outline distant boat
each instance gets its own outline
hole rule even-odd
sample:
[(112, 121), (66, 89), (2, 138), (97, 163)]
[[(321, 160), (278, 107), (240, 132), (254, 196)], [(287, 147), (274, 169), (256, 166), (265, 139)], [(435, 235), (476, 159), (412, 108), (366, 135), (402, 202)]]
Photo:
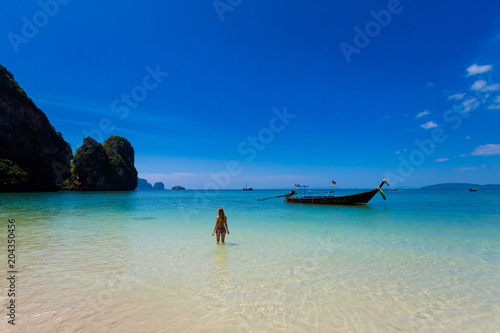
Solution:
[(479, 190), (476, 188), (470, 188), (469, 191), (474, 192)]
[(247, 183), (245, 186), (246, 187), (242, 189), (245, 191), (250, 191), (254, 189), (250, 187), (250, 188), (247, 187)]
[[(304, 189), (302, 193), (298, 193), (294, 190), (293, 190), (287, 194), (275, 197), (272, 198), (284, 197), (287, 202), (294, 203), (322, 204), (337, 205), (366, 205), (373, 197), (379, 191), (384, 199), (386, 199), (385, 195), (381, 189), (384, 184), (389, 185), (385, 179), (377, 188), (373, 190), (350, 195), (340, 196), (335, 196), (334, 191), (327, 192), (327, 194), (323, 194), (305, 193), (305, 186), (297, 185), (296, 187), (302, 188)], [(259, 199), (259, 201), (266, 200), (271, 198), (266, 198), (264, 199)]]

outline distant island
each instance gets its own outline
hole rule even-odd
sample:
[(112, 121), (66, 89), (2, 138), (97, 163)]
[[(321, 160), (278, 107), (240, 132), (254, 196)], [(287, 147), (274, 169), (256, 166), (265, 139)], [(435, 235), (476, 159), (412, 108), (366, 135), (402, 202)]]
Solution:
[(70, 146), (63, 138), (62, 133), (56, 131), (46, 116), (27, 95), (15, 80), (13, 74), (0, 64), (0, 192), (19, 192), (73, 190), (83, 191), (88, 190), (134, 190), (137, 186), (137, 171), (134, 165), (134, 149), (127, 139), (117, 136), (111, 136), (101, 144), (90, 137), (84, 138), (82, 146), (77, 149), (74, 155)]
[(500, 184), (489, 184), (483, 185), (468, 183), (442, 183), (440, 184), (436, 184), (428, 186), (421, 187), (420, 189), (425, 190), (468, 190), (472, 188), (476, 188), (479, 190), (500, 190)]
[(153, 186), (153, 190), (164, 190), (165, 188), (165, 187), (163, 182), (156, 182)]
[(153, 188), (153, 187), (146, 179), (138, 178), (138, 185), (136, 189), (137, 190), (152, 190)]
[(177, 185), (178, 186), (174, 186), (173, 185), (172, 190), (185, 190), (185, 188), (181, 186)]
[(157, 182), (153, 185), (152, 185), (145, 179), (138, 178), (138, 185), (136, 189), (137, 190), (164, 190), (165, 188), (165, 186), (163, 182)]

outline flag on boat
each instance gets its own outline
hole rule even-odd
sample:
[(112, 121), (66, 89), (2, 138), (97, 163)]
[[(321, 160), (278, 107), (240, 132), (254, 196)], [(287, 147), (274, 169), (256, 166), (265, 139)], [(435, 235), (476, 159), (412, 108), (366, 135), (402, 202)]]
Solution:
[(336, 183), (333, 179), (332, 182), (332, 187), (335, 187)]

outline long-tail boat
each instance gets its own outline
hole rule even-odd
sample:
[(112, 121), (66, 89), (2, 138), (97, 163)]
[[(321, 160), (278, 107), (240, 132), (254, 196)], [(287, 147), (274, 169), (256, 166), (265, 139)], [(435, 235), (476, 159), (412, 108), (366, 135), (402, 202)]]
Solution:
[[(304, 189), (301, 194), (293, 190), (287, 194), (276, 197), (284, 197), (287, 202), (294, 203), (322, 204), (337, 205), (365, 205), (375, 196), (377, 192), (380, 192), (384, 200), (386, 199), (384, 192), (382, 191), (382, 187), (385, 183), (389, 186), (385, 178), (380, 185), (375, 189), (368, 191), (355, 194), (340, 196), (335, 196), (334, 192), (330, 191), (325, 194), (305, 193), (305, 186), (297, 185), (297, 187)], [(270, 198), (260, 199), (258, 200), (265, 200)]]

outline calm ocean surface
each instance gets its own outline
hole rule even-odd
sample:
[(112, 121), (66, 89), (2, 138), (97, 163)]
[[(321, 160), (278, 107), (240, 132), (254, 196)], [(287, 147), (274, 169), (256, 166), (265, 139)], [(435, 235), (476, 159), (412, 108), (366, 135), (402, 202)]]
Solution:
[[(264, 332), (275, 331), (298, 332), (499, 332), (500, 326), (500, 191), (406, 191), (386, 192), (387, 202), (379, 194), (365, 207), (288, 204), (279, 199), (260, 201), (256, 199), (284, 194), (284, 190), (224, 191), (209, 193), (188, 190), (180, 191), (0, 194), (1, 240), (1, 302), (3, 310), (0, 332), (236, 332)], [(17, 316), (15, 330), (7, 323), (7, 219), (16, 219)], [(226, 210), (230, 234), (226, 238), (226, 245), (216, 245), (215, 238), (211, 236), (219, 205)], [(337, 195), (358, 191), (336, 190)]]

